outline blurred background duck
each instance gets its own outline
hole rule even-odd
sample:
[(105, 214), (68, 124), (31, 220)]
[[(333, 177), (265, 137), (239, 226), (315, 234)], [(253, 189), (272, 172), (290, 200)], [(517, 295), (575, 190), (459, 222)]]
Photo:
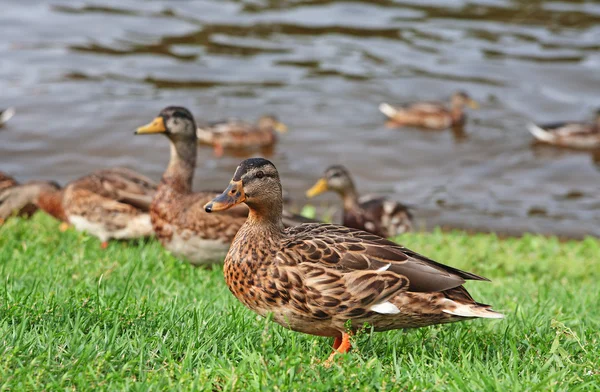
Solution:
[(488, 279), (434, 261), (393, 242), (366, 232), (337, 225), (313, 223), (285, 229), (281, 221), (282, 203), (281, 184), (275, 165), (261, 157), (242, 161), (225, 191), (205, 206), (207, 212), (226, 211), (244, 202), (250, 209), (248, 219), (237, 234), (225, 260), (223, 272), (230, 291), (247, 307), (262, 316), (271, 315), (272, 320), (291, 330), (314, 335), (334, 337), (334, 350), (327, 363), (337, 354), (350, 351), (350, 336), (366, 324), (375, 331), (410, 328), (482, 318), (501, 319), (503, 315), (492, 310), (490, 306), (476, 302), (462, 285), (467, 280), (484, 281)]
[(36, 202), (41, 192), (51, 192), (61, 188), (57, 183), (49, 181), (31, 181), (24, 184), (20, 184), (12, 177), (0, 171), (0, 224), (3, 224), (5, 220), (14, 215), (28, 218), (34, 214), (39, 209)]
[(9, 120), (14, 116), (15, 112), (16, 112), (14, 108), (11, 107), (6, 109), (0, 110), (0, 127), (1, 127)]
[(277, 141), (277, 133), (283, 133), (287, 132), (287, 126), (278, 120), (276, 116), (272, 115), (263, 115), (255, 125), (238, 119), (230, 119), (206, 124), (197, 128), (198, 143), (213, 146), (216, 155), (221, 156), (225, 149), (237, 150), (260, 149), (273, 146)]
[[(164, 247), (177, 257), (183, 258), (195, 265), (218, 263), (222, 262), (236, 233), (246, 220), (249, 210), (244, 206), (235, 207), (223, 214), (213, 215), (206, 213), (203, 206), (221, 192), (209, 191), (192, 192), (192, 184), (197, 156), (197, 129), (195, 119), (190, 111), (182, 107), (171, 106), (166, 108), (150, 123), (137, 129), (136, 134), (164, 134), (171, 144), (171, 154), (170, 161), (163, 175), (150, 208), (151, 219), (156, 235)], [(285, 224), (291, 226), (306, 222), (315, 222), (309, 219), (284, 211)]]
[(347, 169), (340, 165), (329, 166), (322, 178), (317, 181), (314, 186), (306, 192), (307, 197), (311, 198), (327, 191), (335, 191), (343, 200), (343, 225), (349, 227), (367, 231), (386, 238), (392, 237), (412, 230), (412, 215), (407, 206), (395, 201), (373, 195), (367, 195), (359, 198), (353, 181)]
[(537, 141), (544, 143), (563, 147), (581, 149), (595, 149), (600, 148), (600, 108), (595, 113), (595, 121), (591, 122), (578, 122), (574, 121), (568, 122), (561, 122), (541, 125), (530, 123), (527, 128)]
[(171, 146), (171, 154), (170, 161), (163, 175), (150, 208), (151, 221), (157, 237), (165, 248), (175, 255), (197, 265), (222, 262), (233, 238), (246, 219), (248, 211), (244, 208), (238, 208), (216, 216), (207, 214), (202, 207), (218, 193), (209, 191), (193, 192), (192, 186), (197, 156), (197, 127), (193, 116), (190, 111), (182, 107), (171, 106), (163, 109), (151, 123), (137, 129), (136, 134), (161, 134), (167, 137)]
[(5, 190), (4, 204), (0, 207), (0, 212), (14, 211), (16, 206), (32, 204), (62, 222), (72, 224), (77, 230), (86, 232), (100, 239), (103, 248), (107, 247), (109, 239), (130, 239), (151, 236), (153, 231), (148, 210), (158, 184), (144, 176), (126, 168), (112, 168), (97, 171), (82, 177), (61, 188), (56, 182), (35, 181)]
[(409, 126), (435, 130), (440, 130), (455, 127), (462, 127), (466, 121), (465, 107), (468, 106), (476, 110), (479, 106), (465, 91), (460, 91), (453, 94), (450, 100), (450, 105), (448, 106), (441, 102), (419, 102), (411, 103), (398, 107), (394, 107), (386, 103), (380, 104), (379, 110), (390, 119), (386, 124), (388, 127), (398, 127)]

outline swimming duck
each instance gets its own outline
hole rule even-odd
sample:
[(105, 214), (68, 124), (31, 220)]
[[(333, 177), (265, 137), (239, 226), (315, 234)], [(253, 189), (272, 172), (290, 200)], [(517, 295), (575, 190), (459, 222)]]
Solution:
[(353, 180), (345, 167), (338, 165), (328, 167), (323, 177), (316, 182), (314, 186), (307, 191), (306, 195), (310, 198), (330, 190), (339, 194), (343, 201), (343, 225), (349, 227), (367, 231), (382, 237), (389, 238), (410, 231), (412, 227), (412, 215), (406, 206), (398, 202), (381, 197), (369, 195), (359, 198)]
[(251, 124), (247, 122), (236, 119), (230, 119), (206, 124), (197, 129), (197, 135), (199, 143), (214, 146), (215, 155), (221, 156), (224, 149), (255, 149), (268, 147), (274, 145), (277, 140), (277, 132), (282, 133), (288, 132), (285, 124), (281, 123), (276, 116), (270, 115), (265, 115), (260, 118), (256, 124)]
[(537, 140), (541, 142), (558, 146), (579, 149), (592, 149), (600, 147), (600, 108), (596, 113), (595, 122), (585, 123), (587, 122), (563, 122), (550, 124), (538, 125), (532, 123), (528, 125), (528, 129)]
[(9, 120), (14, 116), (15, 112), (16, 112), (14, 108), (11, 107), (3, 110), (0, 110), (0, 127), (1, 127)]
[(244, 160), (237, 168), (229, 185), (224, 192), (204, 206), (207, 212), (225, 211), (244, 202), (250, 209), (248, 219), (237, 233), (225, 260), (224, 275), (229, 289), (245, 306), (262, 316), (272, 313), (274, 321), (289, 329), (313, 335), (334, 337), (334, 351), (328, 360), (329, 364), (336, 354), (348, 352), (350, 348), (350, 335), (367, 323), (377, 331), (417, 327), (468, 320), (474, 318), (503, 318), (502, 314), (493, 311), (489, 306), (476, 302), (462, 285), (467, 280), (488, 280), (480, 276), (441, 264), (384, 238), (360, 230), (329, 224), (305, 224), (285, 229), (281, 221), (282, 205), (282, 190), (277, 168), (263, 157)]
[(466, 92), (460, 91), (453, 94), (451, 98), (449, 107), (440, 102), (416, 102), (395, 108), (386, 103), (380, 104), (379, 110), (390, 119), (387, 124), (390, 127), (397, 127), (410, 126), (438, 130), (446, 129), (452, 127), (460, 127), (464, 125), (466, 118), (464, 111), (466, 105), (476, 110), (479, 106)]
[(12, 205), (11, 212), (15, 205), (33, 204), (48, 214), (62, 222), (72, 224), (78, 231), (85, 231), (99, 238), (103, 249), (108, 245), (108, 239), (130, 239), (151, 236), (153, 231), (148, 211), (157, 186), (152, 180), (131, 170), (123, 168), (112, 168), (93, 172), (70, 183), (63, 189), (55, 182), (35, 181), (8, 189), (5, 197), (7, 210)]

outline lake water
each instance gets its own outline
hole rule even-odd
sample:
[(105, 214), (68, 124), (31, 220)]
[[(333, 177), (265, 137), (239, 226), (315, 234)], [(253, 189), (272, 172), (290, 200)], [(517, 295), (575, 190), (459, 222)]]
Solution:
[[(565, 151), (533, 145), (525, 126), (529, 120), (550, 121), (589, 118), (600, 104), (600, 1), (455, 0), (297, 1), (256, 0), (244, 1), (28, 1), (4, 0), (0, 17), (0, 107), (16, 106), (17, 114), (0, 133), (0, 168), (22, 180), (51, 178), (63, 183), (98, 168), (117, 165), (130, 167), (158, 179), (168, 160), (169, 149), (163, 137), (133, 137), (134, 128), (151, 120), (164, 105), (186, 105), (200, 120), (214, 120), (233, 115), (252, 120), (264, 113), (276, 113), (290, 128), (271, 156), (281, 173), (284, 186), (300, 205), (306, 202), (303, 195), (328, 165), (342, 163), (352, 171), (361, 193), (381, 193), (418, 207), (416, 213), (422, 224), (515, 234), (530, 231), (573, 237), (600, 234), (600, 154)], [(467, 90), (482, 106), (471, 113), (465, 135), (409, 129), (388, 130), (377, 107), (380, 102), (398, 103), (421, 99), (446, 99), (457, 89)], [(225, 188), (240, 157), (214, 158), (211, 148), (200, 148), (195, 188)], [(315, 200), (316, 205), (339, 205), (333, 194)]]

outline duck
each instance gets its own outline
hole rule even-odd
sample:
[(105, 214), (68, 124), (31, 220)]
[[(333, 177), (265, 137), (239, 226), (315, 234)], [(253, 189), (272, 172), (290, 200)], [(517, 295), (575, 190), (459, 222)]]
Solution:
[(56, 182), (50, 181), (31, 181), (24, 184), (20, 184), (13, 178), (0, 171), (0, 224), (3, 224), (10, 216), (14, 215), (26, 218), (31, 217), (38, 209), (36, 201), (40, 193), (45, 192), (51, 192), (61, 187)]
[(249, 208), (248, 218), (236, 235), (226, 257), (223, 269), (226, 283), (235, 297), (251, 310), (261, 316), (272, 315), (272, 320), (286, 328), (302, 333), (334, 338), (334, 350), (325, 364), (331, 364), (337, 354), (349, 352), (352, 336), (367, 323), (377, 332), (455, 322), (479, 318), (499, 319), (504, 316), (489, 306), (475, 301), (463, 285), (467, 280), (488, 281), (486, 278), (445, 265), (379, 236), (361, 230), (326, 223), (311, 223), (285, 228), (282, 222), (282, 189), (278, 171), (273, 163), (263, 158), (251, 158), (241, 162), (224, 192), (203, 207), (209, 213), (227, 211), (243, 203)]
[(399, 202), (375, 195), (367, 195), (359, 198), (357, 191), (349, 171), (343, 165), (333, 165), (326, 169), (323, 176), (306, 192), (306, 196), (311, 198), (327, 191), (335, 191), (343, 200), (343, 225), (352, 228), (363, 230), (385, 238), (393, 237), (412, 230), (412, 224), (413, 216), (408, 207)]
[[(124, 168), (112, 168), (97, 171), (82, 177), (70, 183), (62, 190), (52, 193), (41, 193), (38, 202), (40, 208), (61, 220), (65, 219), (79, 231), (84, 231), (97, 237), (101, 242), (101, 248), (107, 248), (109, 239), (128, 240), (153, 236), (154, 232), (150, 217), (149, 209), (158, 184), (149, 178), (135, 171)], [(64, 217), (59, 209), (59, 203), (64, 212)]]
[(390, 119), (386, 125), (393, 128), (406, 126), (419, 127), (424, 129), (439, 130), (463, 127), (466, 121), (466, 115), (464, 111), (466, 105), (473, 109), (478, 109), (479, 105), (464, 91), (458, 91), (452, 95), (449, 107), (441, 102), (417, 102), (398, 107), (394, 107), (389, 104), (385, 103), (380, 104), (379, 110)]
[(9, 107), (9, 108), (1, 110), (0, 111), (0, 127), (1, 127), (9, 120), (13, 117), (16, 112), (16, 111), (13, 107)]
[[(192, 185), (197, 157), (197, 128), (195, 118), (187, 108), (176, 106), (169, 106), (160, 111), (159, 115), (147, 125), (137, 128), (135, 135), (161, 134), (167, 137), (171, 147), (170, 161), (161, 179), (155, 196), (150, 207), (150, 214), (155, 233), (164, 248), (177, 257), (197, 266), (221, 263), (226, 255), (233, 238), (248, 216), (248, 207), (239, 206), (217, 216), (207, 214), (203, 206), (221, 192), (211, 190), (192, 192)], [(312, 220), (284, 210), (283, 215), (286, 226), (292, 226)]]
[(159, 115), (150, 123), (137, 129), (135, 135), (153, 135), (160, 134), (166, 136), (171, 147), (170, 161), (162, 177), (150, 206), (150, 215), (152, 224), (157, 237), (163, 246), (175, 256), (196, 265), (206, 265), (221, 262), (226, 254), (230, 244), (238, 230), (245, 222), (248, 212), (246, 208), (234, 208), (224, 214), (216, 216), (205, 213), (203, 206), (219, 192), (209, 191), (192, 192), (192, 186), (197, 156), (197, 144), (196, 123), (192, 114), (186, 107), (170, 106), (160, 111)]
[(101, 248), (107, 248), (109, 239), (132, 239), (153, 236), (153, 230), (149, 213), (150, 204), (158, 186), (154, 181), (130, 169), (118, 167), (94, 171), (69, 183), (63, 188), (57, 182), (35, 181), (5, 190), (5, 211), (14, 210), (15, 206), (32, 204), (66, 225), (61, 225), (61, 231), (71, 224), (76, 230), (87, 232), (101, 240)]
[(283, 123), (279, 121), (275, 115), (262, 115), (255, 125), (248, 122), (233, 118), (206, 124), (197, 128), (197, 137), (200, 144), (213, 146), (216, 157), (223, 155), (224, 149), (241, 150), (266, 148), (274, 145), (277, 141), (277, 133), (283, 133), (287, 132), (287, 126)]
[(536, 124), (532, 123), (528, 124), (528, 129), (537, 141), (544, 143), (562, 147), (578, 149), (595, 149), (600, 148), (600, 108), (595, 113), (595, 122), (580, 122), (572, 121), (547, 124)]

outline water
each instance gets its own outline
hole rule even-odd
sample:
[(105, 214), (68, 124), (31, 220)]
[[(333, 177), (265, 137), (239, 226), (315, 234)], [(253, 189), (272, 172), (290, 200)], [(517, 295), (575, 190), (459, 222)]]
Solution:
[[(525, 125), (529, 120), (546, 121), (587, 118), (600, 104), (600, 1), (432, 0), (323, 1), (86, 1), (6, 0), (0, 14), (0, 106), (16, 105), (18, 113), (0, 133), (0, 169), (23, 179), (55, 179), (63, 183), (98, 168), (121, 164), (158, 179), (168, 160), (168, 145), (162, 137), (133, 137), (134, 128), (151, 120), (164, 105), (187, 105), (199, 119), (213, 120), (232, 115), (253, 120), (264, 113), (276, 113), (290, 127), (271, 157), (280, 171), (284, 186), (301, 205), (304, 192), (329, 164), (340, 163), (350, 168), (362, 193), (381, 193), (416, 206), (420, 223), (514, 234), (529, 231), (575, 237), (600, 234), (600, 155), (533, 146)], [(481, 103), (481, 110), (471, 113), (465, 137), (447, 132), (386, 129), (377, 108), (379, 103), (444, 98), (461, 88)], [(195, 188), (224, 188), (241, 158), (237, 157), (214, 158), (210, 149), (201, 148)], [(337, 204), (333, 194), (317, 199), (316, 204)]]

